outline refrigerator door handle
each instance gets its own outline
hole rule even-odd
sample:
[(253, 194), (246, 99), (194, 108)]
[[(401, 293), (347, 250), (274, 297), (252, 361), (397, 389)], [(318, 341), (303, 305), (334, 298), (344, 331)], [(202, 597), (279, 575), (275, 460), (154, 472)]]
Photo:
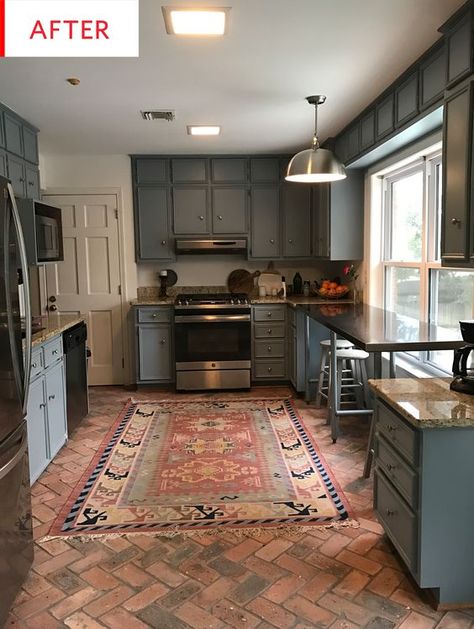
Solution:
[(27, 255), (21, 222), (12, 186), (9, 182), (7, 187), (11, 205), (13, 220), (17, 237), (19, 249), (21, 268), (22, 268), (24, 292), (25, 296), (25, 342), (24, 365), (23, 400), (23, 413), (26, 417), (27, 410), (29, 390), (31, 363), (32, 341), (32, 330), (31, 307)]
[(27, 434), (26, 429), (23, 433), (20, 445), (18, 450), (14, 456), (3, 466), (0, 469), (0, 480), (1, 480), (10, 473), (10, 472), (18, 463), (22, 458), (26, 452), (28, 443), (27, 440)]

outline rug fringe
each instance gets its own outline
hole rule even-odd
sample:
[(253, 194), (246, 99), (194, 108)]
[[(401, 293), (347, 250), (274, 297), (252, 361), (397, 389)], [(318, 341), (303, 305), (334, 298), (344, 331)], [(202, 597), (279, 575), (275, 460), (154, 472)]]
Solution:
[(197, 529), (191, 530), (178, 528), (151, 532), (143, 531), (100, 533), (91, 533), (64, 535), (48, 535), (36, 540), (39, 542), (45, 542), (60, 539), (66, 541), (70, 538), (83, 543), (93, 540), (105, 540), (123, 537), (143, 535), (160, 538), (161, 537), (171, 539), (177, 536), (182, 535), (186, 537), (203, 537), (211, 535), (217, 536), (231, 533), (238, 537), (255, 537), (270, 532), (276, 537), (283, 536), (287, 534), (298, 535), (304, 536), (308, 534), (308, 529), (318, 528), (333, 529), (337, 530), (345, 528), (360, 528), (360, 523), (354, 519), (346, 519), (348, 520), (330, 521), (313, 525), (304, 525), (292, 524), (276, 526), (256, 527), (230, 527)]

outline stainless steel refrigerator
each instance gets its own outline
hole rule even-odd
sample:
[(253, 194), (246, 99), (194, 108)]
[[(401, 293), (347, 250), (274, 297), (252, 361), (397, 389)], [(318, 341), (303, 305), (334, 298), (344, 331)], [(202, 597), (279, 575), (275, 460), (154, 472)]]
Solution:
[[(31, 357), (31, 319), (30, 296), (25, 248), (20, 220), (12, 188), (8, 180), (0, 176), (0, 628), (4, 625), (9, 609), (31, 566), (33, 555), (31, 501), (28, 464), (26, 415)], [(25, 298), (25, 324), (23, 335), (19, 309), (18, 269), (22, 270)]]

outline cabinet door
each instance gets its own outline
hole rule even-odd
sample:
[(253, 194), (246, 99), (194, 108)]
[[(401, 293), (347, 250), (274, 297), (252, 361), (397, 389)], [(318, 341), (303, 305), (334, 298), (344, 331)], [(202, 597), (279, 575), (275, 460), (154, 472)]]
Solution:
[(348, 130), (347, 135), (347, 159), (350, 160), (357, 156), (360, 150), (360, 128), (358, 122)]
[(173, 187), (173, 230), (176, 235), (186, 235), (205, 234), (209, 233), (208, 214), (208, 191), (207, 187), (202, 187), (195, 186), (191, 187)]
[(415, 72), (395, 90), (395, 126), (401, 126), (418, 114), (418, 72)]
[(1, 150), (0, 151), (0, 176), (7, 177), (8, 177), (7, 157), (5, 151)]
[(67, 439), (67, 429), (64, 380), (64, 362), (62, 359), (59, 363), (45, 372), (45, 378), (49, 445), (49, 451), (51, 460), (64, 444)]
[(311, 206), (310, 202), (311, 196), (311, 191), (310, 187), (300, 183), (284, 185), (282, 189), (283, 229), (283, 256), (288, 257), (299, 258), (310, 257), (311, 253)]
[(138, 158), (135, 163), (136, 183), (139, 184), (164, 184), (168, 182), (169, 178), (169, 160), (160, 158), (154, 159)]
[(371, 111), (361, 119), (360, 128), (360, 147), (362, 151), (372, 146), (375, 142), (375, 111)]
[(352, 169), (347, 172), (347, 178), (342, 181), (331, 184), (328, 188), (330, 192), (329, 197), (328, 213), (330, 224), (328, 231), (330, 238), (328, 250), (330, 260), (363, 260), (364, 214), (364, 173), (359, 170)]
[(4, 117), (6, 149), (11, 152), (23, 158), (24, 149), (23, 144), (22, 122), (19, 119), (5, 111)]
[(447, 35), (448, 68), (447, 75), (447, 87), (449, 88), (462, 79), (472, 73), (473, 68), (472, 41), (472, 23), (471, 10), (467, 15), (461, 20), (452, 29)]
[(394, 98), (393, 94), (391, 94), (380, 102), (376, 107), (376, 140), (380, 139), (392, 132), (394, 128)]
[(255, 258), (263, 258), (268, 259), (275, 258), (280, 256), (280, 234), (279, 185), (263, 187), (253, 186), (251, 192), (251, 246), (250, 257)]
[(207, 183), (208, 178), (207, 171), (208, 160), (204, 158), (180, 158), (178, 159), (173, 159), (171, 164), (172, 170), (172, 179), (174, 183)]
[(173, 255), (172, 246), (169, 236), (169, 193), (167, 187), (152, 187), (148, 188), (138, 188), (136, 194), (135, 228), (136, 232), (136, 254), (137, 260), (149, 260), (172, 259)]
[(245, 183), (247, 180), (247, 158), (216, 158), (211, 160), (212, 181), (216, 183)]
[(469, 249), (471, 174), (470, 170), (472, 146), (473, 84), (469, 83), (445, 100), (444, 110), (443, 147), (443, 187), (441, 250), (442, 261), (449, 264), (466, 263), (469, 258)]
[(24, 159), (32, 163), (38, 164), (38, 154), (37, 133), (32, 129), (26, 126), (23, 126), (23, 137)]
[(330, 258), (330, 184), (322, 183), (313, 188), (313, 256), (321, 258)]
[(39, 182), (39, 172), (37, 167), (25, 164), (26, 190), (26, 194), (27, 198), (38, 199), (40, 195)]
[(212, 231), (216, 234), (246, 234), (248, 231), (247, 211), (248, 203), (248, 187), (236, 187), (228, 188), (220, 187), (212, 189)]
[(171, 354), (171, 326), (142, 325), (137, 327), (138, 333), (138, 346), (137, 350), (138, 376), (138, 381), (168, 381), (172, 380)]
[(277, 183), (279, 180), (279, 172), (280, 170), (278, 158), (252, 158), (250, 161), (250, 165), (251, 181), (254, 183)]
[(11, 155), (7, 155), (8, 171), (8, 175), (12, 185), (15, 195), (22, 197), (26, 197), (26, 183), (25, 166), (23, 160), (15, 157)]
[(446, 81), (447, 62), (446, 49), (444, 44), (441, 49), (432, 54), (420, 68), (420, 110), (424, 109), (437, 101), (442, 99)]
[(297, 348), (297, 339), (296, 326), (289, 326), (288, 333), (288, 375), (291, 383), (296, 390), (297, 388), (297, 354), (296, 356)]
[(30, 385), (27, 413), (28, 447), (29, 453), (30, 482), (33, 483), (45, 468), (50, 460), (48, 446), (46, 418), (46, 407), (44, 387), (44, 377), (40, 377)]

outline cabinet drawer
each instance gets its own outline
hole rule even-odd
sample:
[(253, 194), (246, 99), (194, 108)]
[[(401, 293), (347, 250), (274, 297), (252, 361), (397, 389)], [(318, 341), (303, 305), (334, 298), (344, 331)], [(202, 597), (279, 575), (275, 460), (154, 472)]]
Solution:
[(412, 571), (416, 570), (417, 564), (417, 528), (418, 524), (416, 515), (412, 511), (405, 503), (396, 490), (382, 474), (376, 470), (374, 480), (374, 506), (379, 518), (387, 533), (397, 548), (407, 565)]
[(143, 323), (155, 323), (170, 322), (172, 317), (170, 308), (138, 308), (138, 322)]
[(263, 324), (256, 324), (254, 328), (254, 336), (256, 339), (261, 338), (285, 338), (285, 323), (272, 323), (267, 325)]
[(381, 436), (377, 436), (375, 448), (376, 455), (376, 464), (382, 470), (403, 496), (414, 510), (417, 508), (418, 500), (418, 475), (396, 452)]
[(58, 360), (63, 354), (63, 349), (62, 336), (58, 336), (58, 337), (49, 342), (44, 345), (44, 364), (45, 368), (49, 367), (52, 364)]
[(267, 341), (263, 340), (259, 341), (255, 341), (255, 358), (274, 358), (272, 357), (283, 358), (285, 355), (285, 339), (279, 340), (273, 340)]
[(381, 402), (377, 403), (377, 428), (384, 437), (386, 437), (396, 451), (403, 456), (413, 465), (417, 465), (418, 459), (418, 443), (417, 434), (415, 430), (409, 426), (400, 418)]
[(280, 305), (282, 306), (258, 307), (254, 307), (254, 321), (285, 321), (285, 315), (286, 305)]
[(253, 378), (286, 378), (285, 360), (259, 360), (254, 363)]
[(31, 362), (30, 379), (32, 380), (43, 371), (44, 367), (43, 348), (41, 347), (37, 347), (32, 350)]

